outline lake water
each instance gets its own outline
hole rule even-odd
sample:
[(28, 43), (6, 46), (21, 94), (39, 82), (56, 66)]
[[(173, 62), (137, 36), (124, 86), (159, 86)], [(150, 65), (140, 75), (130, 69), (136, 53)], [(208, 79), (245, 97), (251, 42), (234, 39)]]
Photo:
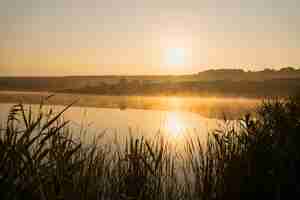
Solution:
[[(157, 134), (162, 133), (173, 139), (179, 139), (190, 134), (197, 134), (200, 136), (206, 137), (208, 131), (217, 128), (220, 124), (222, 120), (206, 118), (198, 114), (189, 112), (173, 111), (147, 110), (129, 109), (123, 110), (112, 108), (72, 107), (67, 110), (63, 116), (64, 120), (70, 120), (70, 127), (75, 133), (82, 129), (86, 130), (86, 137), (91, 139), (94, 136), (101, 134), (105, 134), (105, 138), (114, 140), (117, 136), (118, 140), (123, 140), (130, 135), (138, 137), (143, 136), (147, 138), (152, 137)], [(1, 122), (5, 122), (9, 109), (15, 104), (9, 103), (0, 103), (0, 118)], [(45, 106), (45, 110), (52, 108), (56, 112), (58, 112), (64, 108), (64, 106)], [(38, 108), (38, 105), (33, 105), (31, 109), (35, 112)], [(26, 105), (25, 108), (28, 109), (30, 105)]]
[[(179, 141), (187, 136), (194, 135), (205, 138), (209, 132), (222, 126), (223, 120), (217, 115), (207, 115), (197, 112), (203, 108), (208, 114), (213, 112), (207, 112), (214, 108), (214, 114), (224, 112), (219, 108), (225, 108), (228, 110), (244, 110), (253, 107), (259, 100), (231, 99), (221, 99), (213, 98), (209, 99), (162, 97), (164, 98), (152, 97), (129, 97), (124, 101), (124, 97), (94, 97), (84, 96), (86, 104), (78, 106), (73, 106), (66, 111), (63, 118), (70, 121), (69, 127), (77, 134), (81, 130), (85, 130), (85, 139), (91, 139), (95, 136), (104, 134), (105, 140), (125, 140), (129, 135), (148, 138), (161, 134), (174, 141)], [(3, 123), (6, 119), (10, 108), (15, 104), (14, 101), (4, 103), (0, 103), (0, 121)], [(52, 108), (57, 113), (65, 107), (62, 105), (47, 105), (44, 109), (48, 109)], [(22, 93), (23, 97), (27, 95), (32, 95), (24, 103), (32, 104), (37, 97), (33, 98), (33, 94)], [(57, 102), (51, 103), (59, 104), (59, 99), (70, 102), (70, 99), (65, 96), (59, 95)], [(9, 93), (11, 99), (22, 96), (17, 93)], [(125, 102), (123, 107), (116, 103), (112, 105), (112, 102)], [(33, 111), (37, 110), (38, 105), (32, 105)], [(198, 109), (193, 110), (191, 105)], [(95, 106), (88, 104), (94, 102)], [(152, 101), (154, 106), (149, 106)], [(7, 93), (2, 93), (2, 95), (7, 95)]]

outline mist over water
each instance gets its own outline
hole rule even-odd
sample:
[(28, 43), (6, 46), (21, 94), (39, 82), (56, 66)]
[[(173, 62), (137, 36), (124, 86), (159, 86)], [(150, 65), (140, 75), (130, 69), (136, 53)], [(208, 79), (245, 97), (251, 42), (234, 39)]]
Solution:
[(76, 94), (50, 93), (46, 92), (22, 92), (0, 91), (0, 102), (5, 103), (17, 103), (22, 102), (28, 104), (40, 104), (41, 100), (52, 94), (53, 96), (43, 103), (50, 105), (68, 105), (76, 101), (76, 106), (85, 107), (110, 108), (114, 108), (122, 110), (131, 109), (152, 110), (175, 111), (180, 111), (196, 113), (209, 118), (223, 118), (225, 112), (228, 118), (239, 118), (244, 114), (251, 111), (260, 103), (260, 99), (251, 98), (233, 97), (229, 98), (229, 97), (224, 98), (220, 97), (191, 97), (169, 96), (119, 96)]
[[(89, 143), (96, 137), (102, 137), (102, 143), (110, 143), (116, 141), (123, 143), (131, 136), (137, 137), (152, 138), (159, 136), (163, 136), (178, 144), (182, 139), (195, 136), (200, 136), (204, 141), (208, 133), (221, 127), (223, 123), (224, 113), (226, 113), (228, 118), (232, 120), (237, 120), (243, 114), (251, 110), (251, 108), (258, 104), (258, 100), (253, 99), (235, 98), (226, 98), (174, 97), (150, 97), (132, 96), (128, 97), (108, 96), (76, 95), (60, 94), (52, 97), (45, 102), (44, 111), (51, 109), (57, 113), (62, 110), (67, 105), (77, 100), (76, 104), (67, 110), (64, 114), (62, 118), (69, 121), (69, 128), (76, 136), (83, 138)], [(4, 123), (11, 107), (18, 102), (22, 102), (26, 104), (27, 111), (30, 106), (35, 113), (38, 110), (41, 99), (48, 95), (47, 93), (1, 92), (0, 94), (2, 103), (0, 103), (0, 121)]]

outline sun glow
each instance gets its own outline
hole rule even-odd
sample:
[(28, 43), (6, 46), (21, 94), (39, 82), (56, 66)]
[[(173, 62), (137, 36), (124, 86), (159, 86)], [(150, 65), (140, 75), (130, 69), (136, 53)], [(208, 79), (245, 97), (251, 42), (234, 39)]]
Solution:
[(186, 62), (186, 50), (183, 48), (167, 48), (164, 52), (163, 58), (164, 60), (164, 64), (168, 66), (181, 66), (185, 64)]
[(179, 114), (175, 112), (170, 112), (172, 113), (168, 113), (166, 120), (165, 129), (169, 135), (174, 137), (178, 137), (183, 134), (184, 130), (185, 132), (186, 127), (183, 121), (180, 117), (180, 114)]

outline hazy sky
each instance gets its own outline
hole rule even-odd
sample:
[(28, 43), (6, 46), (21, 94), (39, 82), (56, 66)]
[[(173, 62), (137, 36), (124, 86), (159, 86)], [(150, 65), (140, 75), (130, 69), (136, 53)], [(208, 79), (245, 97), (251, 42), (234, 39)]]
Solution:
[[(136, 74), (191, 73), (211, 68), (229, 67), (233, 68), (242, 67), (249, 69), (260, 69), (264, 67), (275, 67), (300, 64), (300, 0), (170, 0), (0, 0), (0, 75), (71, 75)], [(184, 65), (180, 66), (164, 66), (164, 51), (178, 47), (185, 50)]]

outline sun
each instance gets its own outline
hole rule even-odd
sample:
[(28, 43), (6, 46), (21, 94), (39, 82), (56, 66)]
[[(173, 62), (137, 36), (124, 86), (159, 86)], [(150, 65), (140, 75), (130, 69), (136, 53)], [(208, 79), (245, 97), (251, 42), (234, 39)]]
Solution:
[(179, 47), (177, 48), (169, 48), (165, 49), (163, 57), (164, 61), (164, 64), (168, 66), (181, 66), (185, 64), (186, 60), (186, 52), (184, 48), (179, 48)]

